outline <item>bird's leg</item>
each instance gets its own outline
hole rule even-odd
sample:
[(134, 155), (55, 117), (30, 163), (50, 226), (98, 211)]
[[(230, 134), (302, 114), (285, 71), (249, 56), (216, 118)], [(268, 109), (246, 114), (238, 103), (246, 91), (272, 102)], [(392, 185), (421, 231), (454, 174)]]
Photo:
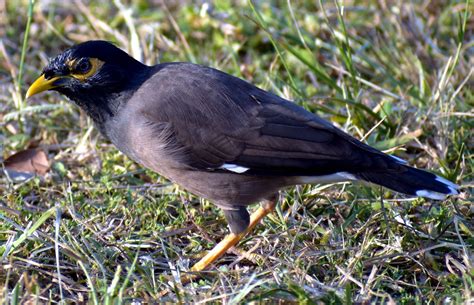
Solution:
[[(192, 267), (190, 271), (195, 272), (199, 272), (205, 270), (210, 265), (226, 253), (226, 251), (239, 242), (247, 233), (251, 232), (256, 225), (267, 215), (275, 209), (277, 198), (275, 195), (272, 199), (266, 200), (250, 217), (250, 222), (247, 229), (243, 232), (239, 234), (230, 233), (198, 262)], [(182, 286), (199, 277), (198, 274), (189, 274), (182, 276), (180, 280)], [(170, 289), (164, 289), (158, 295), (158, 297), (163, 297), (171, 291)]]
[(275, 199), (265, 201), (250, 217), (250, 222), (248, 228), (242, 233), (238, 234), (230, 233), (198, 262), (191, 268), (191, 271), (196, 272), (205, 270), (208, 266), (214, 262), (219, 258), (226, 253), (226, 251), (238, 243), (247, 233), (251, 232), (256, 225), (267, 215), (273, 211), (274, 211), (277, 200)]

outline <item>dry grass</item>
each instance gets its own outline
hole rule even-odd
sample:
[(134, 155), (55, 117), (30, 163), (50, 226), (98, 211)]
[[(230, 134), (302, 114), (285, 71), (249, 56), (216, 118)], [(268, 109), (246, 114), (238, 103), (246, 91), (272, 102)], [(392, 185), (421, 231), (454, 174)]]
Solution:
[[(6, 305), (30, 302), (118, 304), (136, 302), (153, 303), (166, 288), (171, 292), (159, 301), (190, 303), (222, 302), (228, 304), (255, 302), (329, 303), (334, 304), (367, 303), (435, 304), (473, 302), (474, 278), (474, 207), (471, 194), (473, 183), (473, 72), (474, 60), (472, 8), (459, 1), (410, 3), (379, 1), (345, 1), (342, 17), (334, 2), (284, 1), (250, 3), (243, 1), (192, 2), (188, 1), (37, 1), (32, 13), (29, 35), (25, 40), (29, 1), (0, 1), (0, 136), (4, 158), (29, 146), (45, 148), (53, 167), (47, 175), (15, 183), (0, 175), (0, 297)], [(408, 160), (412, 165), (433, 170), (463, 186), (463, 194), (443, 202), (407, 198), (376, 187), (346, 184), (299, 187), (282, 192), (278, 210), (200, 279), (184, 286), (178, 280), (204, 252), (228, 232), (218, 208), (189, 194), (127, 159), (99, 136), (85, 115), (57, 94), (44, 94), (26, 103), (22, 97), (47, 60), (71, 44), (91, 39), (111, 40), (148, 64), (169, 61), (191, 61), (216, 67), (290, 99), (332, 121), (358, 138)]]

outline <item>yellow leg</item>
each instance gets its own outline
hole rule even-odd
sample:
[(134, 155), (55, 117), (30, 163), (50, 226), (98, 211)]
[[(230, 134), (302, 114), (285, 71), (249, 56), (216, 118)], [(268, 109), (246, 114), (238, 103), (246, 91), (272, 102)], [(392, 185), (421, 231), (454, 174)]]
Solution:
[[(261, 207), (250, 216), (250, 221), (249, 226), (246, 231), (240, 234), (234, 234), (232, 233), (228, 235), (218, 244), (204, 257), (191, 268), (191, 272), (197, 272), (205, 270), (207, 267), (213, 263), (223, 255), (224, 255), (226, 251), (239, 242), (245, 235), (253, 230), (253, 229), (263, 218), (274, 210), (276, 203), (276, 199), (266, 201)], [(188, 274), (181, 277), (181, 283), (182, 285), (186, 284), (195, 279), (199, 277), (197, 274)], [(157, 297), (161, 298), (170, 292), (168, 288), (159, 293)]]
[(269, 200), (250, 216), (250, 223), (247, 229), (243, 233), (237, 234), (230, 233), (205, 256), (191, 268), (191, 271), (196, 272), (203, 271), (210, 265), (226, 253), (226, 251), (238, 243), (245, 235), (253, 230), (253, 229), (263, 218), (274, 210), (276, 202), (276, 200)]

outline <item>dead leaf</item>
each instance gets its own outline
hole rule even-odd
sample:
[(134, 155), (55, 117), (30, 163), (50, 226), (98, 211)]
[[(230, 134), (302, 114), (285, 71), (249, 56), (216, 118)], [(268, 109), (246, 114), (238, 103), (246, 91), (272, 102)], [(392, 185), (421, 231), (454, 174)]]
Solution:
[(32, 175), (37, 175), (44, 176), (50, 168), (49, 162), (46, 153), (41, 149), (28, 149), (26, 150), (20, 151), (5, 159), (4, 164), (5, 169), (10, 177), (12, 177), (12, 174), (19, 173), (24, 173)]

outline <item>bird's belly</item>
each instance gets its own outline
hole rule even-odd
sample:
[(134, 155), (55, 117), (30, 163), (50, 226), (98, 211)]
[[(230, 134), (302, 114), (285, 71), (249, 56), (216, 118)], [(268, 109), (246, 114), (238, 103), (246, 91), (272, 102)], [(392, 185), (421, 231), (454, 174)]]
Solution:
[(249, 205), (269, 196), (277, 192), (279, 188), (283, 186), (279, 179), (255, 177), (217, 171), (203, 171), (187, 168), (168, 159), (166, 155), (155, 152), (155, 159), (151, 162), (146, 159), (136, 160), (147, 168), (156, 172), (194, 194), (210, 200), (219, 205)]
[(216, 171), (210, 172), (190, 170), (184, 170), (169, 178), (189, 191), (202, 197), (209, 199), (218, 205), (224, 206), (235, 205), (239, 205), (243, 206), (251, 204), (270, 197), (276, 193), (281, 188), (285, 186), (284, 179), (277, 177), (266, 177), (250, 176)]
[(203, 171), (186, 168), (179, 165), (168, 159), (166, 155), (155, 151), (153, 161), (148, 158), (141, 158), (140, 154), (134, 154), (130, 157), (144, 166), (158, 173), (169, 180), (179, 185), (191, 193), (210, 200), (214, 203), (222, 207), (234, 205), (245, 206), (270, 197), (287, 184), (285, 179), (277, 177), (265, 177), (249, 176), (238, 174), (219, 171)]

